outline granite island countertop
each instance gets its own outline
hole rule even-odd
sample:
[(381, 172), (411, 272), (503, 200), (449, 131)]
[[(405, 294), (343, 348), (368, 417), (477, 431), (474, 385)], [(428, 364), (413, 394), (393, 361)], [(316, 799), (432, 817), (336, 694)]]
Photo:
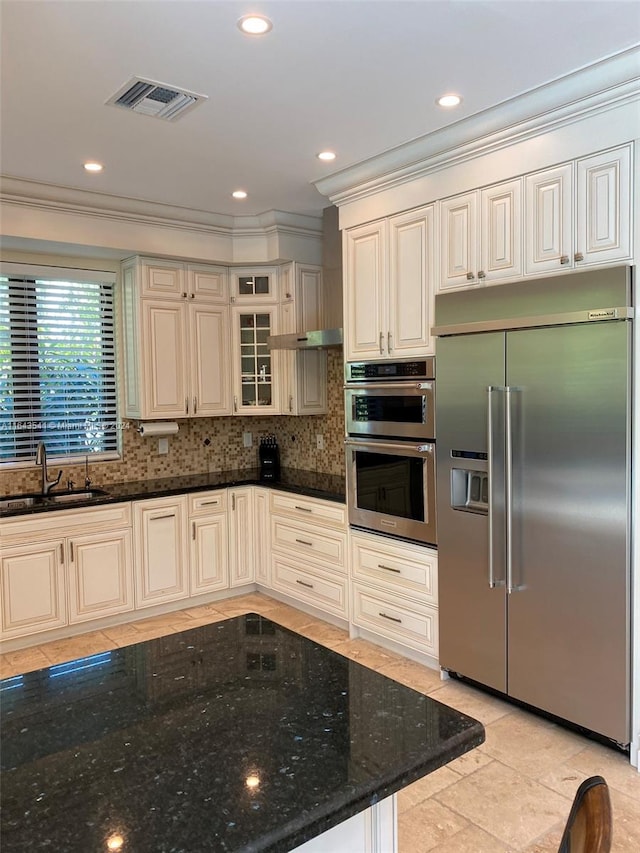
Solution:
[(14, 508), (0, 510), (0, 518), (112, 503), (183, 494), (212, 489), (251, 485), (257, 485), (331, 501), (344, 502), (346, 498), (345, 478), (341, 476), (291, 468), (282, 468), (278, 481), (264, 481), (260, 479), (259, 468), (252, 468), (142, 480), (101, 485), (95, 483), (95, 488), (103, 489), (105, 493), (63, 504), (42, 499), (30, 506), (18, 505)]
[(2, 818), (0, 842), (13, 853), (53, 849), (73, 853), (102, 853), (115, 838), (126, 853), (200, 853), (224, 851), (289, 851), (484, 742), (483, 725), (463, 714), (253, 613), (2, 681)]

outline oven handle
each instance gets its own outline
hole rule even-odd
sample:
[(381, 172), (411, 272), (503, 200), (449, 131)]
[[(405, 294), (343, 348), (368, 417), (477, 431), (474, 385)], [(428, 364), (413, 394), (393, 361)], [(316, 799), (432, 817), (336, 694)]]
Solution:
[(345, 384), (344, 388), (349, 391), (372, 392), (379, 394), (389, 390), (402, 390), (407, 393), (423, 391), (433, 391), (433, 382), (428, 381), (408, 382), (390, 382), (382, 381), (378, 383)]
[(361, 450), (367, 452), (376, 452), (389, 451), (400, 452), (401, 455), (416, 455), (435, 454), (435, 445), (431, 443), (424, 443), (418, 444), (406, 443), (388, 442), (380, 440), (372, 440), (352, 438), (345, 438), (345, 446)]

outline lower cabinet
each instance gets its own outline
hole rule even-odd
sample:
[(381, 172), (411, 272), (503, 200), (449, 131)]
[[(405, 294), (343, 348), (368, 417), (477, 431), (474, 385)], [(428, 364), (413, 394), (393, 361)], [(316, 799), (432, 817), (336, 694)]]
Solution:
[(227, 588), (229, 584), (228, 531), (227, 498), (226, 490), (223, 489), (189, 496), (190, 558), (189, 564), (190, 576), (190, 595), (196, 595)]
[(136, 556), (136, 608), (142, 608), (186, 598), (189, 592), (189, 580), (188, 565), (189, 553), (186, 534), (187, 502), (186, 496), (167, 497), (134, 502), (134, 536)]
[(271, 587), (270, 542), (270, 530), (269, 497), (270, 489), (262, 487), (253, 487), (254, 534), (254, 551), (255, 579), (257, 583), (267, 587)]
[(17, 638), (130, 611), (134, 609), (133, 572), (130, 521), (130, 503), (108, 506), (48, 513), (37, 516), (19, 516), (1, 522), (0, 529), (3, 544), (0, 562), (1, 595), (0, 618), (0, 634), (3, 639)]
[(253, 486), (230, 489), (228, 495), (230, 503), (229, 520), (230, 587), (236, 587), (255, 582), (253, 522)]
[(351, 587), (352, 608), (351, 619), (354, 625), (434, 658), (438, 658), (437, 551), (421, 545), (393, 540), (374, 534), (355, 532), (351, 536)]

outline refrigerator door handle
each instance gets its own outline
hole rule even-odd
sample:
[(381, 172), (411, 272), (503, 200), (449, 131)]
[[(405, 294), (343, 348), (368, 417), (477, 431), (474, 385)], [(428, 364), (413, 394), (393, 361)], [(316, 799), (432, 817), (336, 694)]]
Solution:
[(513, 388), (506, 386), (505, 391), (505, 509), (506, 531), (506, 591), (508, 595), (514, 592), (513, 575), (513, 530), (512, 526), (513, 516), (513, 470), (512, 466), (513, 456), (512, 425), (512, 417), (511, 404)]
[(495, 508), (494, 491), (495, 475), (494, 471), (495, 435), (495, 430), (493, 417), (494, 393), (505, 392), (505, 387), (488, 385), (487, 390), (487, 453), (488, 463), (487, 467), (488, 475), (487, 479), (488, 493), (487, 521), (488, 539), (488, 579), (489, 589), (504, 585), (504, 581), (496, 580), (495, 573), (494, 540), (495, 521), (494, 516)]

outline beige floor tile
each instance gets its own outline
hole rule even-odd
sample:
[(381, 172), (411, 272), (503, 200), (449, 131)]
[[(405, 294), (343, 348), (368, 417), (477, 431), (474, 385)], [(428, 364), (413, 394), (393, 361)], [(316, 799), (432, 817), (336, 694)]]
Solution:
[[(211, 613), (212, 619), (217, 616), (221, 616), (220, 610), (216, 606), (217, 602), (213, 602), (207, 604), (190, 607), (180, 611), (192, 619), (200, 619), (206, 615)], [(229, 618), (228, 616), (224, 615), (224, 618)]]
[(42, 651), (38, 645), (30, 648), (5, 653), (0, 656), (0, 678), (6, 678), (43, 668), (50, 666), (50, 661)]
[(57, 664), (113, 649), (116, 645), (107, 635), (100, 631), (96, 631), (69, 638), (44, 644), (39, 647), (51, 664)]
[(348, 631), (328, 623), (313, 623), (301, 627), (298, 633), (326, 647), (333, 649), (348, 640)]
[(613, 788), (610, 792), (612, 806), (613, 824), (613, 834), (612, 853), (638, 853), (640, 849), (640, 798), (626, 795)]
[(497, 720), (486, 726), (486, 739), (482, 748), (485, 753), (530, 777), (538, 779), (547, 773), (554, 767), (565, 762), (585, 748), (585, 738), (534, 715), (517, 709), (515, 712)]
[[(119, 625), (103, 629), (103, 633), (108, 636), (116, 647), (124, 647), (149, 640), (158, 638), (168, 634), (177, 633), (176, 629), (165, 623), (148, 625), (143, 627), (141, 623), (131, 623), (133, 624)], [(197, 627), (191, 619), (188, 627)], [(186, 626), (180, 629), (185, 630)]]
[(594, 775), (600, 775), (604, 777), (608, 785), (629, 796), (635, 798), (640, 804), (640, 774), (636, 768), (632, 767), (627, 756), (612, 749), (593, 742), (586, 741), (587, 746), (567, 762), (569, 767), (583, 773), (585, 778)]
[(281, 603), (257, 593), (239, 596), (218, 601), (213, 604), (219, 611), (231, 615), (240, 615), (253, 612), (266, 613), (284, 606)]
[(434, 849), (439, 845), (445, 845), (443, 849), (449, 849), (447, 845), (455, 835), (467, 826), (467, 820), (434, 800), (429, 799), (413, 807), (399, 815), (398, 826), (399, 853), (425, 853)]
[(277, 624), (294, 631), (298, 631), (307, 625), (320, 624), (321, 620), (302, 611), (299, 611), (279, 603), (279, 606), (269, 610), (265, 615), (269, 619)]
[(374, 669), (378, 671), (383, 667), (387, 667), (391, 664), (400, 662), (402, 658), (393, 652), (387, 650), (382, 647), (363, 639), (353, 639), (346, 642), (335, 647), (335, 651), (370, 668)]
[(479, 748), (475, 748), (449, 763), (447, 767), (458, 774), (465, 776), (470, 774), (493, 761), (491, 757), (487, 755)]
[(397, 681), (419, 692), (426, 694), (442, 686), (444, 682), (441, 680), (439, 671), (431, 669), (416, 662), (409, 660), (401, 660), (380, 668), (380, 672)]
[(192, 615), (188, 624), (183, 623), (171, 626), (177, 631), (186, 631), (196, 627), (199, 627), (218, 622), (227, 620), (229, 618), (227, 614), (223, 614), (212, 610), (207, 613), (203, 613), (200, 615)]
[[(514, 853), (512, 849), (496, 838), (475, 825), (469, 825), (453, 836), (447, 839), (445, 843), (434, 847), (431, 853)], [(410, 849), (405, 851), (400, 850), (399, 853), (411, 853)]]
[(436, 800), (466, 818), (510, 847), (520, 849), (535, 841), (560, 821), (565, 820), (571, 805), (571, 801), (510, 768), (495, 761), (469, 775), (435, 795)]
[(184, 624), (186, 629), (191, 621), (191, 617), (183, 611), (176, 611), (145, 618), (141, 615), (136, 621), (131, 623), (136, 630), (145, 631), (150, 628), (161, 627), (165, 625), (173, 625)]
[(402, 813), (429, 798), (434, 794), (459, 780), (459, 775), (446, 767), (441, 767), (436, 770), (404, 788), (398, 794), (398, 812)]
[(440, 682), (441, 686), (429, 692), (431, 697), (460, 711), (480, 721), (485, 726), (504, 716), (513, 713), (514, 706), (478, 689), (463, 683), (449, 679), (448, 681)]
[(523, 853), (558, 853), (559, 847), (566, 822), (566, 820), (558, 822), (555, 827), (531, 844), (525, 847)]

